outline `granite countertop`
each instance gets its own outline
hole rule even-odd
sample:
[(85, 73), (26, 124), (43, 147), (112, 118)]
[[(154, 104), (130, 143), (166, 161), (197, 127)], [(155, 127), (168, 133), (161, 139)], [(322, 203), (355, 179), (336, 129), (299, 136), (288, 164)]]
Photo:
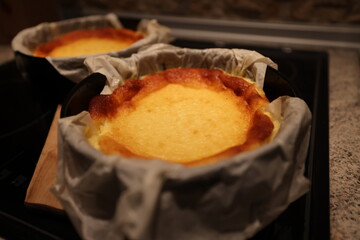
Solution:
[[(360, 239), (360, 90), (360, 50), (336, 49), (328, 49), (329, 57), (329, 130), (330, 137), (329, 142), (330, 151), (329, 153), (330, 159), (330, 214), (331, 240), (343, 240)], [(4, 45), (0, 45), (0, 63), (13, 59), (13, 54), (9, 46)]]
[(360, 51), (334, 49), (328, 51), (330, 59), (329, 76), (329, 131), (330, 137), (329, 141), (330, 153), (330, 216), (331, 240), (360, 239), (360, 60)]

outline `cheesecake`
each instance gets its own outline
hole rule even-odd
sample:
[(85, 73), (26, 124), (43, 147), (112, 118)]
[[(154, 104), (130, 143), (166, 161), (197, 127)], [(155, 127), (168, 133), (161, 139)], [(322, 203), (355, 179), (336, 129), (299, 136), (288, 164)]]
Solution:
[(88, 29), (82, 29), (69, 32), (62, 35), (48, 42), (41, 44), (34, 49), (33, 56), (40, 57), (73, 57), (96, 54), (105, 53), (121, 50), (126, 48), (145, 37), (144, 35), (125, 28), (116, 28), (106, 27), (108, 28)]
[(164, 71), (145, 76), (140, 79), (128, 79), (125, 84), (114, 90), (112, 94), (94, 96), (89, 105), (89, 111), (91, 118), (91, 122), (85, 131), (85, 135), (91, 145), (105, 154), (116, 154), (129, 158), (156, 159), (191, 166), (207, 164), (231, 157), (237, 154), (257, 148), (271, 141), (278, 128), (278, 124), (264, 108), (270, 103), (264, 92), (254, 82), (249, 79), (230, 75), (217, 69), (183, 68), (172, 68)]

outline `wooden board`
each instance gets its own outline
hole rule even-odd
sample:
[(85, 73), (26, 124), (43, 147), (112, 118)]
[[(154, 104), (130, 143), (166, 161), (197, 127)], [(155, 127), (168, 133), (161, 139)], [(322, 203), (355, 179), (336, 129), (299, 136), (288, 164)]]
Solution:
[(56, 198), (50, 191), (50, 189), (54, 184), (56, 179), (58, 150), (57, 149), (57, 138), (58, 122), (60, 115), (61, 106), (58, 106), (56, 111), (45, 143), (39, 158), (38, 162), (31, 180), (29, 185), (27, 191), (25, 199), (25, 205), (29, 207), (41, 209), (51, 211), (62, 214), (64, 212), (62, 207), (60, 203)]

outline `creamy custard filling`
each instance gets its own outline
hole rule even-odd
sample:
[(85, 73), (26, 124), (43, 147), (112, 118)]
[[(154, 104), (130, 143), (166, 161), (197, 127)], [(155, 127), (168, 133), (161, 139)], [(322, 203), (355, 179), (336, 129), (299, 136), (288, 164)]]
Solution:
[[(179, 162), (186, 162), (208, 157), (221, 152), (231, 147), (242, 144), (246, 141), (246, 134), (250, 124), (249, 111), (245, 102), (241, 103), (241, 99), (237, 98), (229, 91), (217, 92), (207, 89), (195, 89), (176, 84), (170, 84), (165, 87), (150, 95), (142, 99), (131, 108), (125, 111), (121, 111), (116, 117), (114, 122), (104, 124), (103, 131), (95, 141), (102, 141), (103, 137), (110, 138), (130, 151), (137, 155), (152, 158), (166, 159), (170, 161)], [(106, 152), (111, 151), (108, 145), (104, 144), (101, 150)]]
[(115, 40), (111, 39), (99, 38), (91, 38), (87, 39), (80, 39), (73, 42), (70, 42), (62, 46), (60, 46), (49, 52), (48, 56), (55, 57), (71, 57), (87, 55), (109, 52), (119, 50), (126, 48), (132, 44), (132, 42), (122, 42)]

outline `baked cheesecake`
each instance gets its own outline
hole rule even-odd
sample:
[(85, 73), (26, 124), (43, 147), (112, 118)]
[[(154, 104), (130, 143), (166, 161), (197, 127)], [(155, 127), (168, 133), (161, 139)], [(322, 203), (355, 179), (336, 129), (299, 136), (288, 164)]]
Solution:
[(144, 35), (125, 28), (116, 28), (106, 27), (108, 28), (86, 29), (77, 30), (64, 34), (53, 40), (37, 46), (33, 52), (33, 55), (37, 57), (72, 57), (95, 54), (111, 52), (112, 51), (117, 51), (128, 47), (140, 39), (144, 38)]
[(219, 69), (173, 68), (159, 73), (148, 75), (140, 79), (129, 79), (109, 95), (99, 95), (94, 97), (89, 104), (89, 111), (92, 121), (86, 130), (85, 134), (91, 145), (106, 154), (118, 154), (122, 156), (131, 158), (156, 159), (183, 164), (188, 166), (205, 164), (236, 155), (236, 154), (256, 148), (270, 141), (276, 132), (278, 124), (265, 109), (269, 102), (264, 93), (255, 83), (248, 79), (229, 75)]

